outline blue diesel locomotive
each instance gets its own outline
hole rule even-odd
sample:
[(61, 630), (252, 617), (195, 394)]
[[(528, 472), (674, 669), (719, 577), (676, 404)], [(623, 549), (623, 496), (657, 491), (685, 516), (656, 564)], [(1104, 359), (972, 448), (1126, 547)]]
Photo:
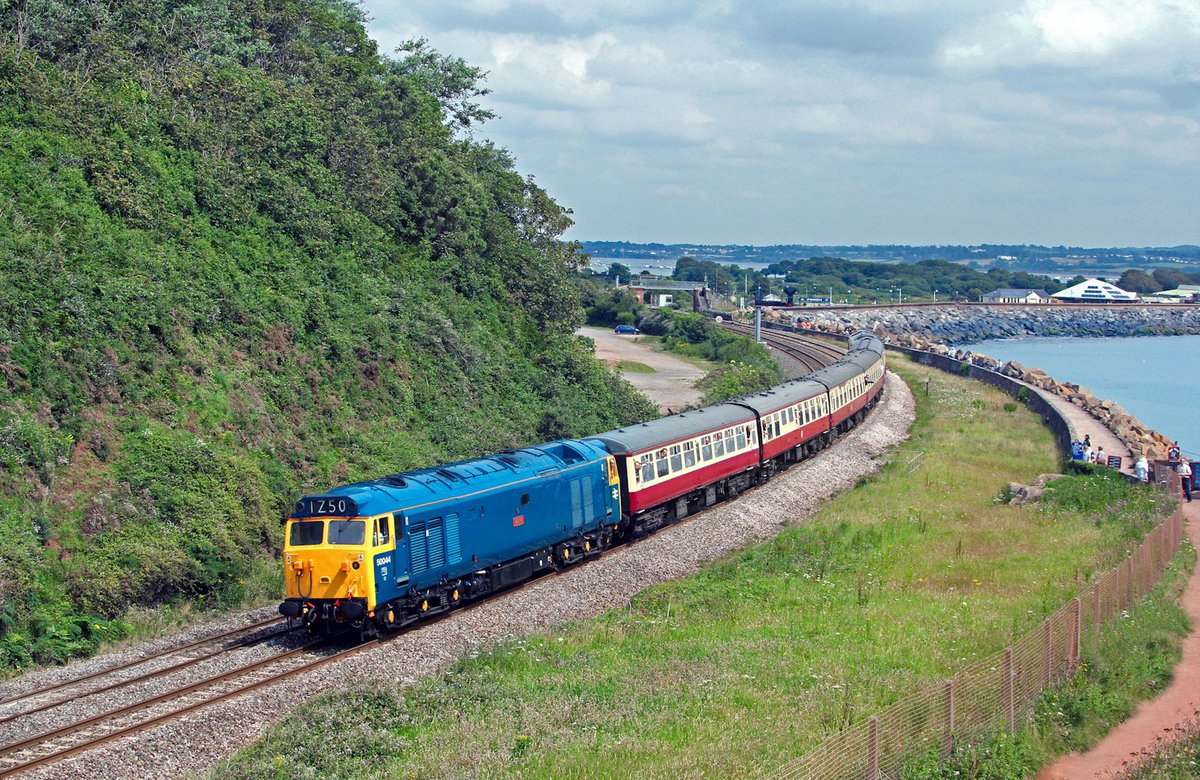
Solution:
[(356, 627), (364, 638), (452, 608), (540, 573), (579, 561), (608, 547), (620, 519), (620, 498), (615, 460), (598, 444), (564, 440), (349, 485), (299, 500), (285, 530), (286, 599), (280, 606), (281, 613), (324, 629), (340, 624)]

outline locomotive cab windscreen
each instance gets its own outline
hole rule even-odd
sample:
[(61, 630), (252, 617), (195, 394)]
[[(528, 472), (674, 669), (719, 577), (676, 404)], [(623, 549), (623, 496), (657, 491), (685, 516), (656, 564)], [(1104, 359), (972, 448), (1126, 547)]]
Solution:
[(280, 612), (289, 617), (308, 616), (312, 613), (337, 620), (357, 620), (373, 607), (375, 585), (372, 570), (374, 555), (382, 548), (391, 544), (391, 517), (381, 518), (358, 517), (355, 502), (339, 497), (315, 497), (302, 500), (286, 524), (284, 542), (284, 569), (287, 599), (280, 605)]

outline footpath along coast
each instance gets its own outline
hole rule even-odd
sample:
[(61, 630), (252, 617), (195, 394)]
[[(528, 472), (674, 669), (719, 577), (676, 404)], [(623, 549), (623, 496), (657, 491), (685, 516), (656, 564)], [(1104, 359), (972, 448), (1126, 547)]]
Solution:
[[(1130, 718), (1116, 727), (1099, 743), (1086, 753), (1063, 756), (1037, 775), (1036, 780), (1096, 780), (1114, 777), (1126, 762), (1139, 755), (1152, 752), (1159, 739), (1175, 726), (1193, 717), (1200, 709), (1200, 566), (1192, 574), (1180, 601), (1192, 624), (1192, 630), (1183, 643), (1181, 660), (1174, 670), (1171, 684), (1155, 699), (1142, 703)], [(1200, 501), (1183, 502), (1186, 534), (1192, 545), (1200, 549)]]

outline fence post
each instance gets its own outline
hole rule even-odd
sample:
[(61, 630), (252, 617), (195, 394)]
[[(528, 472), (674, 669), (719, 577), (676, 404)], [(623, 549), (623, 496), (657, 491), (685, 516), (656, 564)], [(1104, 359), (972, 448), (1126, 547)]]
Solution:
[(954, 680), (950, 679), (944, 683), (944, 698), (943, 705), (944, 729), (942, 743), (942, 754), (944, 758), (949, 756), (952, 750), (956, 716), (955, 685)]
[(1125, 604), (1124, 608), (1131, 609), (1135, 599), (1134, 592), (1134, 574), (1133, 555), (1126, 560), (1126, 579), (1127, 583)]
[(1070, 653), (1071, 657), (1071, 666), (1073, 667), (1079, 664), (1081, 653), (1081, 601), (1077, 596), (1072, 602), (1072, 637)]
[(866, 780), (878, 780), (879, 776), (879, 764), (878, 755), (879, 749), (878, 718), (872, 715), (869, 720), (867, 773)]
[(1101, 635), (1103, 608), (1102, 602), (1103, 588), (1103, 578), (1096, 585), (1093, 605), (1094, 637), (1095, 644), (1098, 649)]
[(1046, 619), (1043, 624), (1042, 639), (1042, 673), (1041, 677), (1042, 687), (1049, 686), (1051, 675), (1052, 641), (1052, 629), (1050, 619)]
[(1014, 693), (1013, 650), (1011, 646), (1005, 649), (1003, 672), (1003, 693), (1008, 732), (1011, 734), (1015, 733), (1016, 727)]

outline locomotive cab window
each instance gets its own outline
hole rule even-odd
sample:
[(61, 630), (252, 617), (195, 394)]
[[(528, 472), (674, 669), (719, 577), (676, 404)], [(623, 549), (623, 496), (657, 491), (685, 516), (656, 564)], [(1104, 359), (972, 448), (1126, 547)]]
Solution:
[(376, 525), (374, 537), (375, 546), (383, 545), (387, 545), (390, 541), (391, 516), (384, 516), (376, 519)]
[(322, 543), (324, 535), (324, 521), (298, 521), (293, 523), (289, 535), (289, 545), (294, 546), (314, 545)]
[(334, 545), (361, 545), (365, 543), (366, 527), (365, 521), (359, 520), (330, 520), (328, 542)]

